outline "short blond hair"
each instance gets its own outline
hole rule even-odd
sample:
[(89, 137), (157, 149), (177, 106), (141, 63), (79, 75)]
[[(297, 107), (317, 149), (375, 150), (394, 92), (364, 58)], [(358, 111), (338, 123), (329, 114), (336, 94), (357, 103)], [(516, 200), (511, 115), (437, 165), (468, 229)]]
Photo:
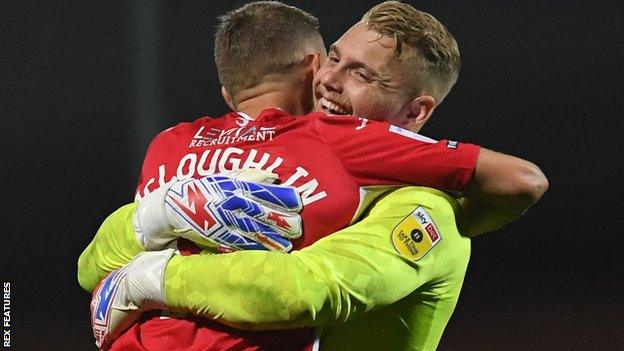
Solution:
[(263, 78), (270, 74), (287, 72), (302, 60), (310, 48), (319, 51), (324, 49), (323, 41), (319, 31), (319, 23), (316, 17), (298, 8), (275, 1), (257, 1), (245, 5), (220, 17), (220, 22), (215, 38), (215, 60), (221, 84), (233, 95), (240, 90), (255, 86), (263, 82)]
[[(461, 64), (459, 49), (456, 41), (448, 29), (434, 17), (426, 12), (420, 11), (409, 5), (396, 1), (387, 1), (373, 7), (362, 17), (362, 21), (368, 29), (376, 32), (383, 36), (394, 38), (396, 42), (395, 47), (395, 57), (403, 59), (402, 55), (404, 52), (416, 61), (418, 73), (415, 80), (417, 84), (413, 88), (415, 93), (426, 93), (431, 94), (439, 104), (448, 93), (457, 80)], [(409, 51), (405, 50), (404, 46), (414, 49)]]

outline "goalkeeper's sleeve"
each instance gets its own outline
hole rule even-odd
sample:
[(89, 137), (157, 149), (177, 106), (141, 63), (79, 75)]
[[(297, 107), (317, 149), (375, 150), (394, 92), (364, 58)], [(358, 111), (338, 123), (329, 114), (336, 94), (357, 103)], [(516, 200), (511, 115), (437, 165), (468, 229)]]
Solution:
[(216, 318), (226, 324), (245, 329), (277, 329), (327, 325), (343, 321), (373, 308), (394, 303), (436, 277), (436, 265), (453, 264), (442, 259), (436, 262), (436, 247), (432, 247), (424, 256), (417, 260), (403, 256), (394, 246), (392, 237), (419, 206), (435, 214), (437, 228), (443, 239), (445, 232), (457, 233), (454, 214), (455, 200), (433, 189), (410, 187), (397, 190), (387, 195), (372, 207), (368, 216), (356, 224), (326, 237), (304, 249), (287, 254), (255, 251), (243, 251), (218, 255), (206, 254), (172, 258), (165, 272), (164, 295), (168, 308)]
[(122, 207), (107, 217), (99, 229), (92, 241), (79, 257), (78, 264), (78, 279), (81, 286), (90, 293), (95, 287), (106, 275), (130, 262), (138, 253), (144, 251), (137, 241), (133, 225), (133, 217), (139, 203), (132, 203)]

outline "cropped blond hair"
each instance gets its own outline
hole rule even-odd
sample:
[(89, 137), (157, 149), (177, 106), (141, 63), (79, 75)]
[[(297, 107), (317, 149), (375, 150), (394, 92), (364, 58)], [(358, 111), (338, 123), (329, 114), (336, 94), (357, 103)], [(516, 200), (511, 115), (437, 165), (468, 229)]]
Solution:
[[(414, 77), (413, 88), (416, 93), (426, 93), (432, 95), (439, 104), (448, 93), (457, 80), (461, 64), (458, 44), (448, 29), (430, 14), (418, 10), (407, 4), (396, 1), (387, 1), (377, 5), (363, 15), (362, 21), (368, 29), (376, 32), (383, 36), (394, 38), (396, 43), (394, 54), (396, 58), (405, 59), (415, 59), (417, 73)], [(414, 50), (406, 50), (406, 46)]]

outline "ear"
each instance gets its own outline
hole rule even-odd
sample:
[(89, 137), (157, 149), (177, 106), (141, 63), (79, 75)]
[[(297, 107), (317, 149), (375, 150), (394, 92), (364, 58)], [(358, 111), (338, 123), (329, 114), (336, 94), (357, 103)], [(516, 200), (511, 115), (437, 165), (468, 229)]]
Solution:
[(320, 52), (313, 52), (308, 54), (307, 54), (302, 61), (303, 65), (315, 75), (316, 73), (319, 69), (321, 65), (323, 57), (323, 54)]
[(315, 52), (313, 55), (312, 61), (311, 63), (314, 75), (316, 75), (317, 72), (320, 68), (324, 57), (323, 53), (319, 52)]
[(410, 111), (408, 114), (408, 129), (414, 132), (419, 132), (424, 125), (430, 118), (436, 106), (435, 98), (429, 95), (422, 95), (411, 101), (410, 107)]
[(232, 111), (236, 111), (236, 109), (231, 96), (230, 94), (224, 86), (222, 86), (221, 89), (221, 94), (225, 101)]
[[(312, 89), (314, 78), (320, 68), (322, 62), (323, 54), (320, 52), (311, 52), (306, 54), (301, 62), (301, 68), (299, 78), (301, 83), (308, 87)], [(313, 94), (313, 91), (306, 91), (305, 94)]]

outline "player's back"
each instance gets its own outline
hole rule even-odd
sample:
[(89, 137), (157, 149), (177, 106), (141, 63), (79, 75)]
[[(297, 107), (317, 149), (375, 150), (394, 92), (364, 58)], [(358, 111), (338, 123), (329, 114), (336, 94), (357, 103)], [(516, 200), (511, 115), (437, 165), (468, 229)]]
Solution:
[(278, 109), (266, 109), (254, 120), (241, 114), (231, 113), (219, 119), (203, 118), (168, 129), (156, 137), (148, 149), (137, 191), (137, 198), (157, 188), (175, 176), (179, 179), (204, 176), (236, 169), (260, 169), (276, 173), (281, 184), (295, 186), (301, 195), (304, 206), (303, 212), (304, 236), (293, 243), (295, 248), (308, 246), (323, 236), (343, 228), (352, 222), (365, 199), (367, 190), (377, 186), (407, 184), (421, 185), (450, 190), (463, 190), (473, 171), (478, 148), (464, 143), (459, 150), (450, 150), (447, 145), (386, 124), (348, 116), (327, 116), (322, 113), (314, 113), (304, 116), (292, 116)]
[(236, 169), (259, 169), (276, 173), (280, 184), (297, 187), (303, 201), (304, 236), (292, 244), (296, 249), (309, 245), (323, 235), (336, 231), (349, 223), (359, 202), (359, 188), (358, 179), (348, 172), (332, 144), (326, 142), (316, 126), (328, 118), (322, 113), (298, 117), (291, 116), (277, 109), (270, 109), (264, 111), (255, 121), (245, 116), (233, 113), (217, 119), (202, 118), (190, 123), (183, 123), (165, 131), (155, 138), (148, 151), (142, 171), (142, 175), (137, 193), (139, 197), (163, 184), (174, 176), (179, 179), (204, 176)]

